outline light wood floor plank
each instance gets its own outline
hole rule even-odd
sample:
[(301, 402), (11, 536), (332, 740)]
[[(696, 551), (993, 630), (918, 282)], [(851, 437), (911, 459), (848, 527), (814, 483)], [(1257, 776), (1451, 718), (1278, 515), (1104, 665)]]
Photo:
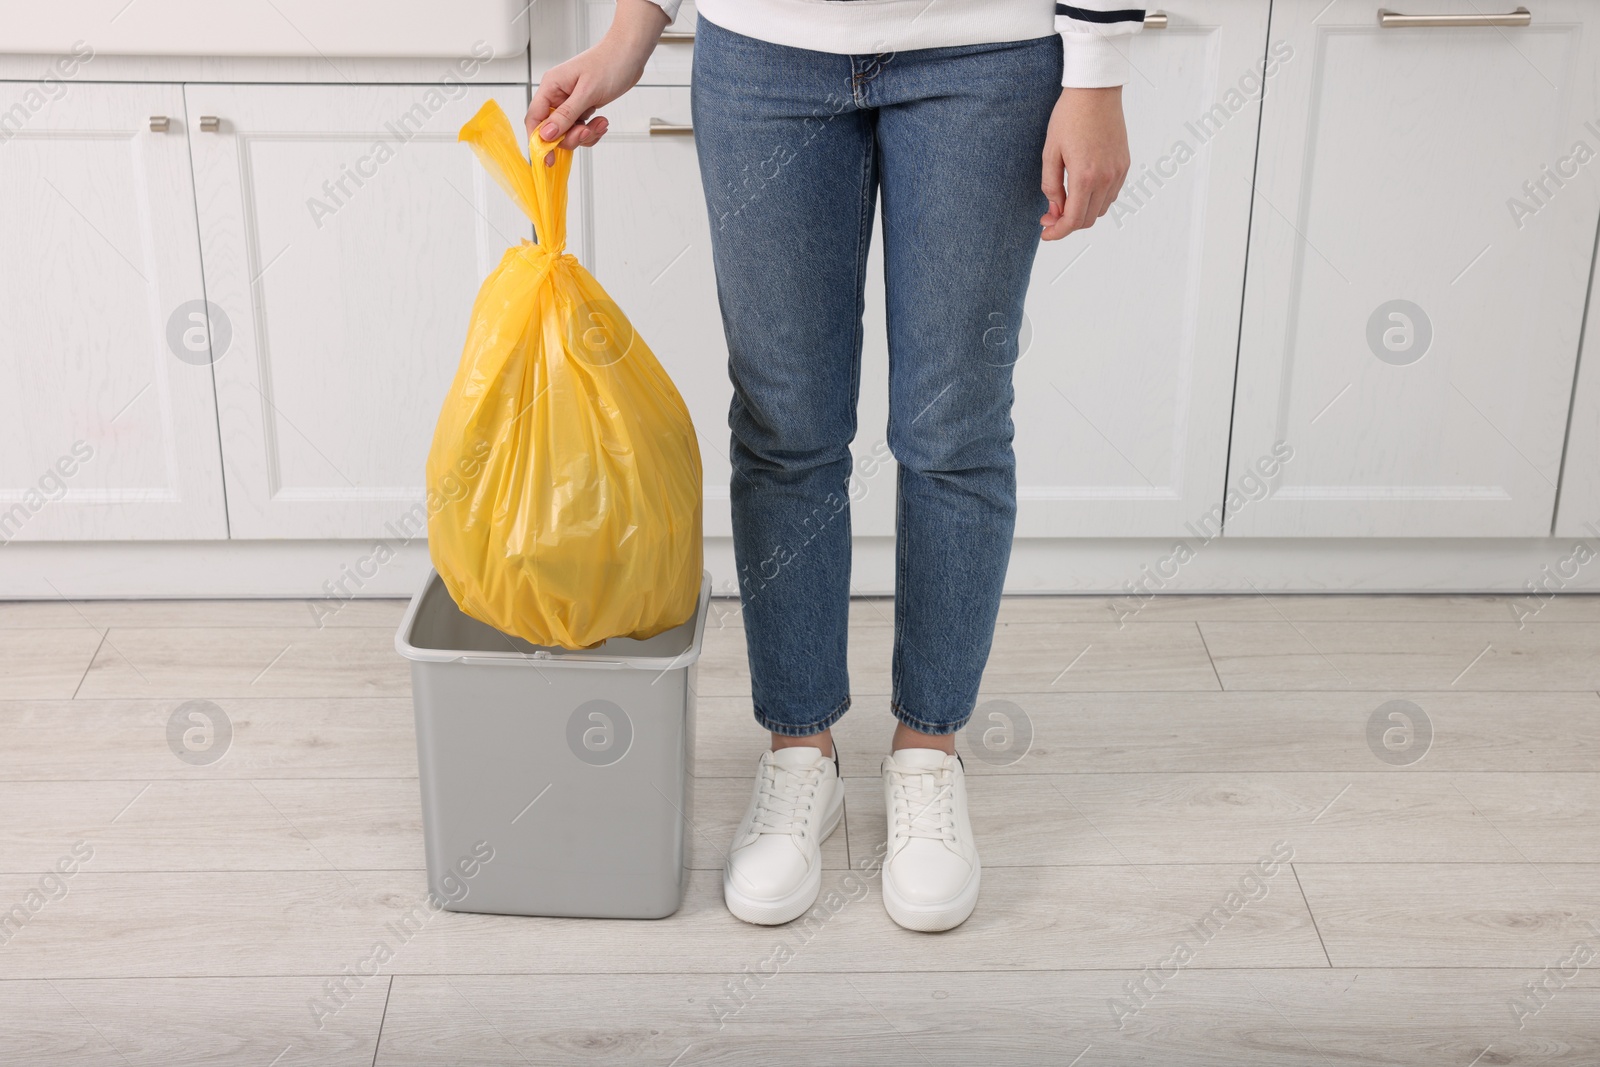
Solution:
[(381, 1067), (589, 1064), (789, 1064), (828, 1067), (846, 1063), (1067, 1065), (1090, 1067), (1163, 1064), (1205, 1067), (1327, 1067), (1329, 1063), (1429, 1067), (1473, 1062), (1589, 1065), (1600, 1052), (1600, 991), (1590, 982), (1567, 988), (1519, 1032), (1506, 1003), (1524, 977), (1519, 971), (1357, 971), (1343, 970), (1181, 971), (1119, 1028), (1108, 1002), (1132, 1003), (1123, 988), (1139, 974), (1114, 971), (1027, 975), (984, 973), (872, 973), (838, 976), (797, 973), (777, 966), (750, 979), (735, 973), (664, 980), (655, 976), (515, 977), (397, 977), (377, 1061)]
[[(1250, 863), (1280, 840), (1292, 846), (1297, 862), (1591, 862), (1600, 855), (1600, 774), (1393, 775), (1389, 774), (1251, 774), (991, 776), (969, 781), (969, 808), (984, 867), (1084, 864)], [(847, 778), (852, 859), (857, 864), (883, 846), (887, 828), (881, 786), (877, 779)]]
[[(1260, 774), (989, 776), (971, 785), (971, 811), (985, 867), (1080, 865), (1250, 863), (1273, 841), (1289, 841), (1303, 862), (1588, 862), (1600, 853), (1600, 774), (1361, 775)], [(306, 870), (415, 870), (423, 868), (422, 831), (416, 779), (267, 779), (259, 781), (0, 782), (0, 864), (7, 873), (41, 872), (54, 864), (67, 841), (94, 840), (96, 872)], [(690, 867), (718, 871), (751, 789), (744, 778), (695, 778), (687, 842)], [(881, 788), (876, 778), (849, 778), (847, 816), (857, 864), (874, 854), (886, 836)], [(846, 832), (840, 831), (822, 847), (825, 869), (847, 868)]]
[(193, 698), (406, 696), (410, 690), (409, 664), (394, 651), (394, 631), (389, 628), (267, 628), (245, 627), (197, 628), (168, 627), (164, 628), (113, 628), (84, 680), (78, 696), (86, 698), (163, 697), (181, 699)]
[[(20, 978), (331, 974), (371, 953), (375, 939), (394, 938), (392, 923), (415, 909), (422, 916), (425, 887), (422, 872), (302, 872), (151, 874), (97, 872), (91, 862), (69, 879), (67, 896), (43, 905), (3, 947), (8, 975)], [(794, 967), (831, 973), (889, 969), (986, 970), (1140, 967), (1166, 954), (1189, 926), (1224, 904), (1246, 870), (1235, 866), (1000, 868), (985, 872), (983, 897), (971, 920), (957, 930), (934, 938), (899, 929), (884, 914), (875, 881), (835, 870), (824, 874), (821, 921)], [(441, 913), (427, 920), (414, 938), (394, 945), (394, 973), (447, 973), (736, 971), (765, 957), (781, 937), (800, 937), (802, 926), (784, 933), (743, 923), (726, 912), (718, 871), (693, 871), (684, 907), (668, 922), (532, 919)], [(1326, 961), (1304, 904), (1285, 870), (1262, 899), (1239, 910), (1196, 955), (1195, 967), (1313, 966)], [(0, 877), (0, 902), (22, 902), (39, 878), (6, 874)]]
[(226, 978), (83, 981), (0, 981), (0, 1062), (21, 1067), (236, 1067), (248, 1064), (260, 1067), (368, 1067), (372, 1062), (388, 987), (386, 975), (356, 993), (318, 1022), (307, 1004), (322, 991), (327, 975), (292, 978)]
[(259, 781), (33, 782), (0, 784), (0, 865), (13, 874), (43, 871), (53, 866), (67, 842), (92, 841), (95, 853), (91, 866), (95, 871), (228, 871), (360, 869), (421, 869), (424, 864), (420, 804), (416, 779), (268, 779)]
[(221, 758), (202, 766), (181, 761), (169, 743), (169, 724), (185, 701), (177, 699), (88, 699), (49, 701), (0, 701), (0, 780), (181, 780), (322, 777), (399, 778), (417, 775), (413, 712), (408, 694), (396, 698), (300, 699), (219, 698), (215, 703), (231, 728), (231, 740)]
[(1225, 688), (1255, 690), (1404, 689), (1442, 689), (1490, 691), (1593, 690), (1600, 687), (1600, 624), (1533, 622), (1520, 629), (1515, 623), (1280, 622), (1274, 623), (1199, 623)]
[(85, 627), (77, 629), (0, 630), (0, 699), (42, 699), (71, 698), (83, 680), (101, 644), (101, 634)]
[(1422, 967), (1437, 966), (1508, 966), (1539, 970), (1567, 956), (1579, 939), (1600, 947), (1600, 864), (1552, 864), (1296, 863), (1298, 875), (1334, 966)]

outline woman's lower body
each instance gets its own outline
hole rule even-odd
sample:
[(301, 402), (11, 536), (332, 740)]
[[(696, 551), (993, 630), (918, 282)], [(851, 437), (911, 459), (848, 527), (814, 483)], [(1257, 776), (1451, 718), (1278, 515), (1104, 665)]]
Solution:
[[(850, 502), (868, 249), (878, 200), (882, 200), (890, 398), (887, 444), (898, 464), (892, 712), (905, 729), (947, 740), (971, 715), (991, 643), (1016, 516), (1011, 375), (1045, 199), (1040, 187), (1042, 147), (1062, 76), (1060, 38), (853, 56), (789, 48), (735, 34), (702, 20), (696, 35), (693, 114), (734, 392), (730, 411), (733, 531), (756, 719), (779, 738), (807, 738), (827, 730), (850, 706), (846, 651), (851, 559)], [(780, 857), (782, 869), (752, 895), (790, 886), (792, 842), (755, 840), (795, 827), (773, 808), (816, 811), (821, 822), (801, 827), (813, 853), (835, 806), (836, 763), (816, 757), (763, 758), (751, 811), (737, 841)], [(937, 773), (964, 810), (944, 813), (945, 801), (912, 815), (908, 856), (966, 823), (959, 760), (928, 757), (917, 776)], [(781, 921), (806, 894), (802, 884), (756, 921)], [(893, 787), (889, 863), (896, 863)]]

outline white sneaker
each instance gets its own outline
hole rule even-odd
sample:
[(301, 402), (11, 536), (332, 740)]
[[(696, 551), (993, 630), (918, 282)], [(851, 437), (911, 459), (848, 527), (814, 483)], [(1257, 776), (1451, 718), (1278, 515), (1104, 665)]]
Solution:
[(892, 753), (883, 763), (889, 841), (882, 869), (883, 900), (889, 915), (900, 927), (929, 933), (954, 928), (969, 918), (977, 902), (981, 870), (969, 820), (963, 768), (958, 756), (933, 749), (909, 748)]
[(820, 846), (838, 826), (843, 812), (843, 791), (836, 757), (824, 757), (817, 747), (795, 746), (762, 753), (750, 806), (734, 837), (724, 869), (724, 898), (730, 913), (747, 922), (764, 925), (784, 924), (804, 914), (818, 898), (821, 880)]

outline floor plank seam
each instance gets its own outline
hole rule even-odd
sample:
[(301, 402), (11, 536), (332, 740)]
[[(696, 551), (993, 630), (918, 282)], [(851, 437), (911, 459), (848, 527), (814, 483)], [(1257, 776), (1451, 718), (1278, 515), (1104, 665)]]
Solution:
[(1202, 626), (1199, 620), (1195, 620), (1193, 624), (1200, 639), (1217, 684), (1217, 691), (1227, 691), (1227, 687), (1222, 682), (1214, 657), (1211, 652)]
[(1290, 863), (1290, 871), (1294, 876), (1309, 918), (1312, 922), (1314, 931), (1317, 935), (1329, 968), (1333, 968), (1332, 960), (1320, 931), (1320, 927), (1301, 883), (1295, 863)]
[[(1528, 966), (1431, 964), (1402, 966), (1387, 964), (1349, 964), (1333, 966), (1250, 964), (1219, 966), (1189, 966), (1185, 970), (1217, 973), (1248, 972), (1300, 973), (1323, 976), (1333, 973), (1371, 974), (1450, 971), (1524, 976), (1532, 969)], [(44, 975), (32, 977), (0, 977), (0, 986), (57, 982), (152, 982), (263, 981), (327, 979), (330, 973), (235, 973), (229, 974), (133, 975)], [(961, 968), (883, 970), (795, 970), (797, 974), (820, 975), (836, 974), (902, 976), (962, 974), (966, 975), (1141, 974), (1148, 965), (1128, 966), (1026, 968), (1018, 967), (977, 969)], [(554, 978), (592, 977), (596, 978), (688, 976), (728, 976), (727, 968), (699, 970), (616, 971), (493, 971), (406, 971), (394, 973), (390, 978), (493, 977)], [(1591, 991), (1599, 989), (1596, 985), (1571, 985), (1566, 989)]]
[(106, 631), (97, 631), (99, 638), (96, 648), (89, 658), (69, 700), (76, 700), (88, 675), (105, 644), (106, 636), (109, 631), (109, 627)]
[(374, 1046), (374, 1050), (371, 1067), (376, 1067), (381, 1048), (381, 1043), (383, 1031), (394, 983), (394, 975), (390, 974), (388, 982), (385, 999), (380, 1018), (380, 1022)]

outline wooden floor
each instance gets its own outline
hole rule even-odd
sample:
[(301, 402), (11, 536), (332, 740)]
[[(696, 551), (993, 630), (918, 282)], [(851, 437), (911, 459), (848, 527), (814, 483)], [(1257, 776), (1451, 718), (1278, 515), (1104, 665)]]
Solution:
[[(943, 936), (901, 931), (883, 913), (875, 881), (857, 874), (885, 833), (875, 767), (888, 737), (889, 605), (857, 601), (850, 652), (856, 707), (837, 729), (847, 777), (847, 824), (823, 850), (838, 910), (813, 929), (748, 927), (722, 908), (718, 868), (764, 739), (751, 722), (742, 633), (733, 603), (717, 604), (700, 673), (692, 873), (686, 902), (675, 917), (650, 923), (436, 914), (333, 1014), (312, 1012), (331, 981), (362, 969), (395, 918), (423, 899), (425, 885), (408, 668), (392, 649), (400, 603), (351, 602), (319, 628), (305, 602), (0, 604), (0, 907), (27, 919), (0, 931), (0, 1063), (24, 1065), (790, 1064), (1591, 1065), (1600, 1055), (1600, 598), (1557, 598), (1523, 626), (1503, 598), (1254, 597), (1160, 599), (1121, 621), (1105, 598), (1010, 599), (1005, 603), (981, 702), (1009, 701), (1034, 735), (1021, 758), (968, 758), (972, 814), (985, 868), (983, 898), (969, 923)], [(167, 736), (174, 709), (187, 700), (215, 701), (232, 725), (224, 757), (208, 765), (180, 761)], [(1404, 699), (1429, 725), (1383, 742), (1388, 701)], [(1221, 907), (1228, 916), (1202, 941), (1191, 925)], [(1276, 848), (1293, 862), (1245, 881)]]

